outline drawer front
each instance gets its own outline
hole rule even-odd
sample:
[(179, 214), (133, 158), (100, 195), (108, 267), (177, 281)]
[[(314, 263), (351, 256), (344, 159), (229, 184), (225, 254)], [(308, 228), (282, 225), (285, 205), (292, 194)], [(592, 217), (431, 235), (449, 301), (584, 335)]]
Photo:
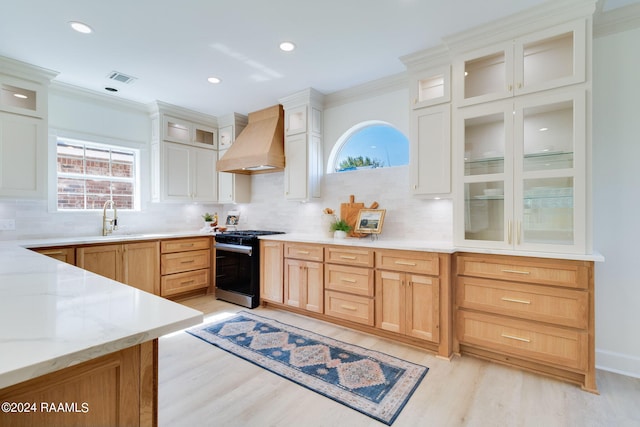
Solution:
[(163, 275), (208, 268), (210, 267), (210, 250), (199, 250), (201, 251), (184, 252), (180, 252), (161, 255), (161, 274)]
[(588, 329), (588, 307), (589, 296), (586, 291), (550, 287), (465, 277), (457, 277), (456, 300), (458, 306), (471, 309), (512, 316), (520, 318), (545, 322), (583, 329)]
[(319, 245), (314, 245), (291, 243), (286, 243), (284, 256), (287, 258), (292, 258), (305, 260), (316, 261), (322, 262), (324, 258), (323, 255), (323, 247)]
[(374, 254), (373, 250), (367, 249), (353, 249), (338, 247), (327, 247), (325, 250), (325, 261), (331, 263), (367, 267), (373, 267), (374, 261)]
[(169, 253), (187, 251), (203, 250), (207, 249), (211, 249), (212, 245), (211, 239), (207, 237), (200, 238), (178, 239), (162, 241), (161, 244), (161, 253)]
[(330, 289), (338, 291), (367, 296), (373, 296), (374, 284), (374, 274), (372, 269), (329, 264), (325, 264), (325, 289)]
[(400, 251), (376, 251), (376, 268), (381, 269), (432, 275), (439, 275), (439, 259), (438, 254), (432, 253), (427, 253)]
[(586, 262), (561, 260), (550, 260), (526, 258), (494, 256), (489, 257), (469, 256), (465, 255), (457, 257), (457, 273), (461, 275), (540, 284), (587, 289), (589, 277), (589, 268)]
[(374, 300), (370, 298), (362, 296), (346, 294), (329, 290), (325, 291), (325, 314), (330, 316), (371, 326), (374, 326)]
[(161, 277), (161, 296), (170, 296), (181, 293), (194, 290), (206, 288), (209, 286), (210, 269), (205, 269), (188, 272), (172, 274)]
[(475, 345), (491, 350), (579, 370), (585, 370), (587, 366), (588, 333), (580, 331), (540, 325), (532, 322), (520, 321), (484, 314), (467, 312), (459, 309), (457, 317), (457, 334), (461, 344)]

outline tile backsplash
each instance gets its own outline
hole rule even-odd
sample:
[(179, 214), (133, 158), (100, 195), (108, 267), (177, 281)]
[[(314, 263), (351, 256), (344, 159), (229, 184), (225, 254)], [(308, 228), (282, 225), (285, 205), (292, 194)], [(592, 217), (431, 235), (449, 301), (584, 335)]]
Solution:
[[(369, 207), (375, 200), (381, 209), (386, 209), (383, 231), (379, 239), (395, 239), (422, 240), (434, 242), (452, 242), (452, 203), (450, 199), (434, 200), (413, 197), (409, 191), (409, 175), (407, 166), (331, 174), (323, 176), (322, 199), (306, 203), (286, 201), (284, 197), (284, 172), (264, 174), (252, 176), (252, 203), (239, 205), (167, 204), (146, 203), (141, 212), (119, 211), (120, 234), (128, 234), (198, 230), (202, 227), (201, 215), (205, 212), (218, 212), (221, 218), (230, 210), (240, 210), (239, 229), (265, 229), (314, 234), (322, 234), (321, 215), (324, 208), (329, 207), (339, 213), (340, 204), (348, 201), (351, 194), (355, 195), (356, 202), (362, 202)], [(0, 199), (0, 219), (15, 219), (16, 230), (0, 231), (0, 240), (5, 240), (75, 236), (100, 235), (102, 225), (102, 212), (48, 212), (47, 200)]]

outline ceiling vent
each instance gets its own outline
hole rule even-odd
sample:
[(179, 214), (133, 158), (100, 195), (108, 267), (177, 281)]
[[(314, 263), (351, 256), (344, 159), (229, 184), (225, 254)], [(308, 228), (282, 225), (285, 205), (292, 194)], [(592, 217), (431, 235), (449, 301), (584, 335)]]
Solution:
[(116, 71), (112, 71), (107, 77), (112, 80), (122, 83), (126, 84), (130, 84), (137, 80), (136, 78)]

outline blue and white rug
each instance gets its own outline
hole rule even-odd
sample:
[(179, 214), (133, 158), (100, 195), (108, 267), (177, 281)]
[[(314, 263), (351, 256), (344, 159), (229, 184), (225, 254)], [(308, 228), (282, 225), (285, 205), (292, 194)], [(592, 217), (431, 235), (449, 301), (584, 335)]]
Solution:
[(429, 368), (382, 353), (343, 342), (248, 312), (243, 311), (230, 318), (189, 329), (188, 333), (272, 372), (356, 410), (388, 425), (392, 424), (426, 374)]

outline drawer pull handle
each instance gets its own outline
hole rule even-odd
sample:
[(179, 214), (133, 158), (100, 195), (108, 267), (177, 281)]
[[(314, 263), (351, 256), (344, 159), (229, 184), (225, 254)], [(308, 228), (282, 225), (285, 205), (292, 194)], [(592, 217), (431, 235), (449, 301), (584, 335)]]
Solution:
[(504, 338), (515, 340), (523, 342), (530, 343), (531, 341), (530, 339), (526, 338), (519, 337), (510, 335), (503, 333), (500, 335)]
[(342, 304), (341, 307), (341, 308), (352, 311), (356, 311), (357, 309), (357, 308), (353, 306), (347, 305)]
[(308, 251), (307, 251), (300, 250), (296, 252), (299, 254), (310, 254), (310, 252)]
[(528, 271), (513, 270), (509, 269), (508, 269), (502, 269), (501, 271), (505, 273), (510, 273), (517, 274), (528, 275), (532, 273)]
[(354, 280), (356, 279), (344, 278), (339, 279), (344, 282), (352, 283), (356, 283), (358, 281)]
[(506, 297), (502, 297), (501, 299), (502, 301), (518, 303), (523, 304), (531, 304), (531, 301), (518, 299), (510, 298)]
[(181, 244), (181, 247), (192, 247), (195, 245), (192, 243), (188, 244)]
[(343, 259), (355, 260), (357, 259), (356, 256), (350, 256), (344, 255), (340, 255), (340, 258)]
[(182, 264), (194, 263), (196, 261), (192, 259), (191, 260), (187, 260), (181, 261), (181, 265)]
[(43, 251), (42, 254), (47, 255), (60, 255), (64, 253), (61, 251)]
[(183, 285), (193, 283), (195, 280), (192, 279), (192, 280), (181, 281), (180, 284)]
[(418, 265), (414, 262), (399, 261), (395, 261), (396, 266), (397, 265), (411, 266), (415, 266)]

